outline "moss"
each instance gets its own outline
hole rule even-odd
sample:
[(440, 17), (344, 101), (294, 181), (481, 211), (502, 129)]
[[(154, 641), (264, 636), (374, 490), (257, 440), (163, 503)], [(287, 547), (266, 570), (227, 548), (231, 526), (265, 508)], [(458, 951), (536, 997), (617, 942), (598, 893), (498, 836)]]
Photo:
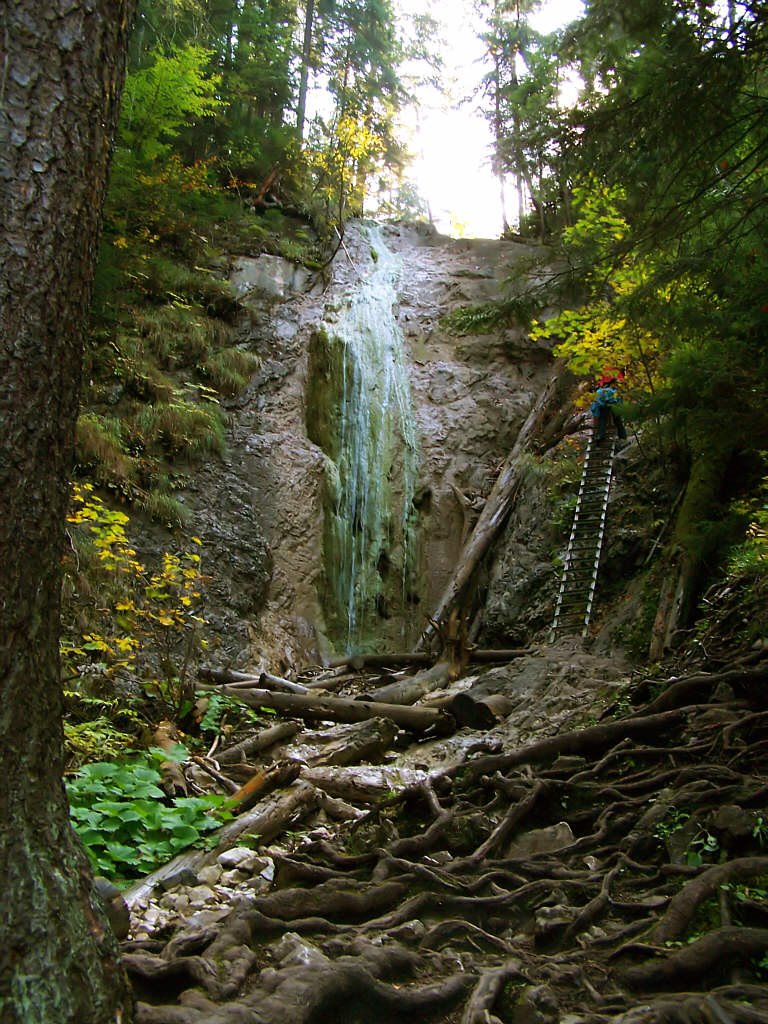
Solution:
[(305, 406), (305, 420), (308, 437), (335, 463), (339, 460), (341, 437), (340, 430), (342, 395), (342, 384), (353, 372), (344, 344), (338, 339), (332, 338), (324, 328), (315, 330), (310, 338)]

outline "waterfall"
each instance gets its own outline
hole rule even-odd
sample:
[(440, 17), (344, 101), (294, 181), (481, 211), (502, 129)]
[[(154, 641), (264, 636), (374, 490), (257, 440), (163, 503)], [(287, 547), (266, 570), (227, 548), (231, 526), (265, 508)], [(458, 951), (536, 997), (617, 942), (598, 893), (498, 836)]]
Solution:
[(326, 620), (333, 640), (351, 652), (376, 642), (376, 625), (384, 619), (399, 618), (401, 636), (407, 639), (415, 556), (413, 503), (418, 467), (418, 454), (403, 337), (394, 314), (402, 261), (386, 247), (378, 228), (366, 227), (363, 231), (370, 247), (371, 265), (340, 309), (326, 311), (322, 327), (315, 333), (310, 353), (307, 410), (308, 433), (326, 454), (326, 490), (324, 548)]

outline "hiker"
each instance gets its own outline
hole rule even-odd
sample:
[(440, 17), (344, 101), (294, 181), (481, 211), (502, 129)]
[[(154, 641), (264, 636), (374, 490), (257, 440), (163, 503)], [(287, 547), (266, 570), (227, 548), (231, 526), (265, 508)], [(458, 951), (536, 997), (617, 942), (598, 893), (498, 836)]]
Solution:
[(627, 439), (626, 430), (617, 408), (622, 400), (618, 393), (618, 378), (614, 376), (606, 376), (599, 381), (594, 401), (591, 406), (591, 411), (593, 418), (593, 424), (598, 442), (604, 440), (606, 435), (606, 430), (609, 420), (614, 424), (619, 439)]

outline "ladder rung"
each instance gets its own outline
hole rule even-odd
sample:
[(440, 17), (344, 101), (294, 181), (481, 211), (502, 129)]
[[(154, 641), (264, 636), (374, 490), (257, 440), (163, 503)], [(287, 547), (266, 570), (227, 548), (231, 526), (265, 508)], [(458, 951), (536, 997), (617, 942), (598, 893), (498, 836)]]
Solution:
[(586, 634), (591, 615), (596, 587), (612, 478), (612, 463), (615, 451), (615, 440), (599, 442), (591, 438), (586, 452), (573, 521), (564, 563), (551, 632), (551, 636), (566, 632)]

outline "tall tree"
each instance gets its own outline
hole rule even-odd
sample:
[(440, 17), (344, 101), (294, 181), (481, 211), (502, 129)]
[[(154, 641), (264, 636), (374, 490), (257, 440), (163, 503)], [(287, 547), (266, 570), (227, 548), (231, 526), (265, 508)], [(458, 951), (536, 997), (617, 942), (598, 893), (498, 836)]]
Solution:
[(315, 6), (315, 0), (306, 0), (305, 7), (300, 72), (300, 79), (297, 106), (297, 130), (299, 139), (303, 139), (309, 80)]
[[(644, 0), (620, 6), (608, 0), (587, 0), (585, 17), (571, 29), (565, 52), (579, 59), (586, 90), (572, 117), (565, 155), (574, 179), (589, 183), (580, 191), (580, 218), (570, 239), (586, 305), (576, 316), (582, 325), (570, 334), (582, 347), (600, 340), (600, 330), (617, 355), (637, 349), (625, 368), (655, 381), (649, 407), (673, 444), (688, 484), (670, 536), (651, 657), (658, 658), (680, 628), (689, 624), (703, 585), (718, 566), (728, 545), (738, 538), (739, 518), (731, 514), (731, 501), (749, 493), (750, 482), (763, 478), (768, 430), (768, 358), (765, 344), (767, 307), (762, 300), (768, 254), (768, 176), (766, 172), (768, 83), (765, 71), (768, 42), (764, 1), (726, 5), (709, 0)], [(599, 210), (599, 196), (621, 193), (617, 208)], [(648, 360), (650, 339), (656, 339), (652, 367)]]
[(528, 20), (538, 5), (538, 0), (481, 0), (480, 9), (485, 12), (487, 27), (481, 36), (486, 48), (490, 68), (481, 85), (486, 105), (485, 114), (493, 132), (494, 148), (492, 166), (499, 181), (505, 230), (507, 226), (504, 183), (508, 174), (514, 175), (519, 202), (518, 222), (522, 230), (529, 201), (534, 208), (539, 232), (542, 237), (555, 227), (550, 211), (556, 212), (563, 189), (557, 140), (561, 118), (559, 109), (560, 63), (557, 55), (558, 37), (543, 36), (532, 29)]
[(0, 66), (0, 180), (2, 187), (0, 258), (0, 555), (4, 582), (0, 592), (0, 822), (0, 876), (4, 881), (0, 913), (0, 1020), (5, 1024), (99, 1024), (131, 1018), (130, 998), (117, 956), (116, 943), (96, 902), (87, 862), (71, 828), (63, 783), (62, 695), (59, 674), (58, 641), (62, 549), (69, 474), (82, 359), (83, 327), (88, 308), (112, 134), (115, 126), (133, 0), (5, 0), (0, 6), (0, 34), (5, 48)]

